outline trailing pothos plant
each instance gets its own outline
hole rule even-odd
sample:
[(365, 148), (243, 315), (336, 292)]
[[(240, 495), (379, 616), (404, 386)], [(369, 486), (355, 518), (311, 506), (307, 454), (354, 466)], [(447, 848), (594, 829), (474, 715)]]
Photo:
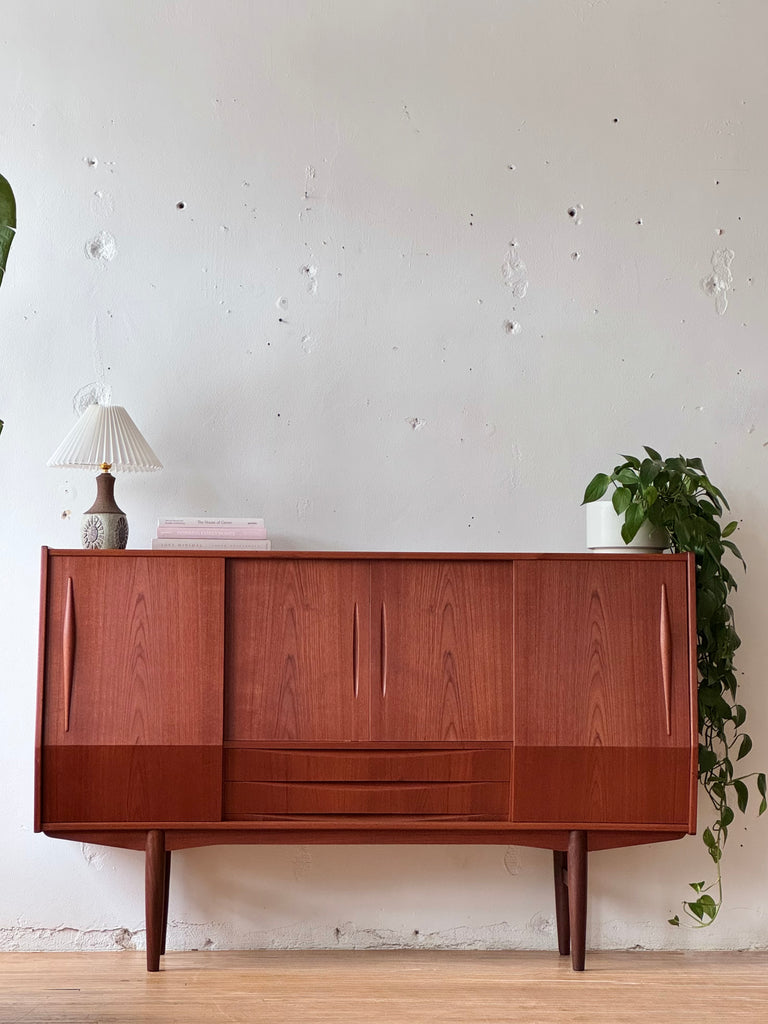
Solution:
[[(694, 898), (683, 901), (684, 912), (698, 928), (713, 923), (723, 903), (721, 861), (729, 830), (735, 816), (734, 805), (742, 812), (746, 811), (749, 798), (748, 780), (754, 779), (761, 799), (758, 814), (766, 812), (766, 777), (765, 773), (738, 774), (735, 765), (751, 751), (753, 741), (743, 728), (747, 712), (737, 698), (737, 681), (733, 658), (740, 644), (728, 595), (738, 587), (723, 557), (734, 556), (747, 569), (740, 551), (729, 538), (739, 525), (734, 520), (721, 527), (720, 519), (729, 506), (722, 492), (711, 483), (700, 458), (664, 458), (652, 448), (645, 447), (645, 458), (621, 455), (625, 461), (609, 474), (598, 473), (586, 488), (583, 504), (599, 500), (613, 484), (612, 501), (616, 514), (625, 516), (621, 531), (624, 542), (629, 544), (645, 521), (666, 531), (670, 551), (695, 553), (699, 740), (698, 777), (714, 808), (714, 822), (703, 831), (703, 841), (716, 869), (713, 883), (691, 882)], [(677, 914), (669, 923), (678, 926), (681, 920)]]
[[(0, 173), (0, 285), (5, 275), (5, 270), (8, 253), (16, 231), (16, 207), (15, 198), (11, 186), (5, 177)], [(2, 420), (0, 420), (0, 433), (3, 426)]]

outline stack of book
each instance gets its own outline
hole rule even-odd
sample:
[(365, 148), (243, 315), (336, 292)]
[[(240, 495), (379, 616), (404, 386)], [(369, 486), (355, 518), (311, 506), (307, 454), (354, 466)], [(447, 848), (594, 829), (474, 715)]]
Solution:
[(158, 518), (156, 537), (152, 541), (152, 548), (163, 550), (271, 550), (271, 544), (262, 518), (176, 517)]

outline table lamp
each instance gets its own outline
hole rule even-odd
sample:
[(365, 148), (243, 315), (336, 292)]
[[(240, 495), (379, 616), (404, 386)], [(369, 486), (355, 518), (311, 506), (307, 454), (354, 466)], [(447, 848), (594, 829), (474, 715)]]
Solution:
[(102, 469), (97, 478), (97, 495), (94, 504), (83, 515), (81, 521), (81, 540), (83, 548), (102, 549), (124, 549), (128, 539), (128, 523), (126, 515), (117, 505), (114, 498), (115, 479), (109, 470), (133, 472), (159, 470), (163, 466), (124, 408), (119, 406), (92, 404), (87, 408), (47, 462), (50, 467)]

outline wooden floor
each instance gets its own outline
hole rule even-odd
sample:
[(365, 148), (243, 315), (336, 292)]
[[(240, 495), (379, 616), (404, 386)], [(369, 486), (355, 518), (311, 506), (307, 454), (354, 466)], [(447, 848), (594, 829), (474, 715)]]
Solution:
[(723, 1024), (768, 1022), (768, 953), (588, 953), (586, 973), (572, 973), (569, 960), (554, 953), (374, 951), (168, 953), (159, 974), (146, 974), (144, 953), (0, 953), (0, 1023), (5, 1024), (215, 1024), (232, 1021), (253, 1024), (368, 1024), (422, 1024), (626, 1024)]

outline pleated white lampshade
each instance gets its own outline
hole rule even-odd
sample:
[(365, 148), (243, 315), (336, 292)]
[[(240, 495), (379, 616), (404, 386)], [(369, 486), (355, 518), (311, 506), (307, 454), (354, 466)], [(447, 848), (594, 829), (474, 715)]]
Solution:
[(105, 464), (120, 472), (153, 471), (163, 469), (161, 463), (124, 408), (119, 406), (93, 404), (88, 407), (46, 463), (50, 467), (65, 467), (98, 468)]

